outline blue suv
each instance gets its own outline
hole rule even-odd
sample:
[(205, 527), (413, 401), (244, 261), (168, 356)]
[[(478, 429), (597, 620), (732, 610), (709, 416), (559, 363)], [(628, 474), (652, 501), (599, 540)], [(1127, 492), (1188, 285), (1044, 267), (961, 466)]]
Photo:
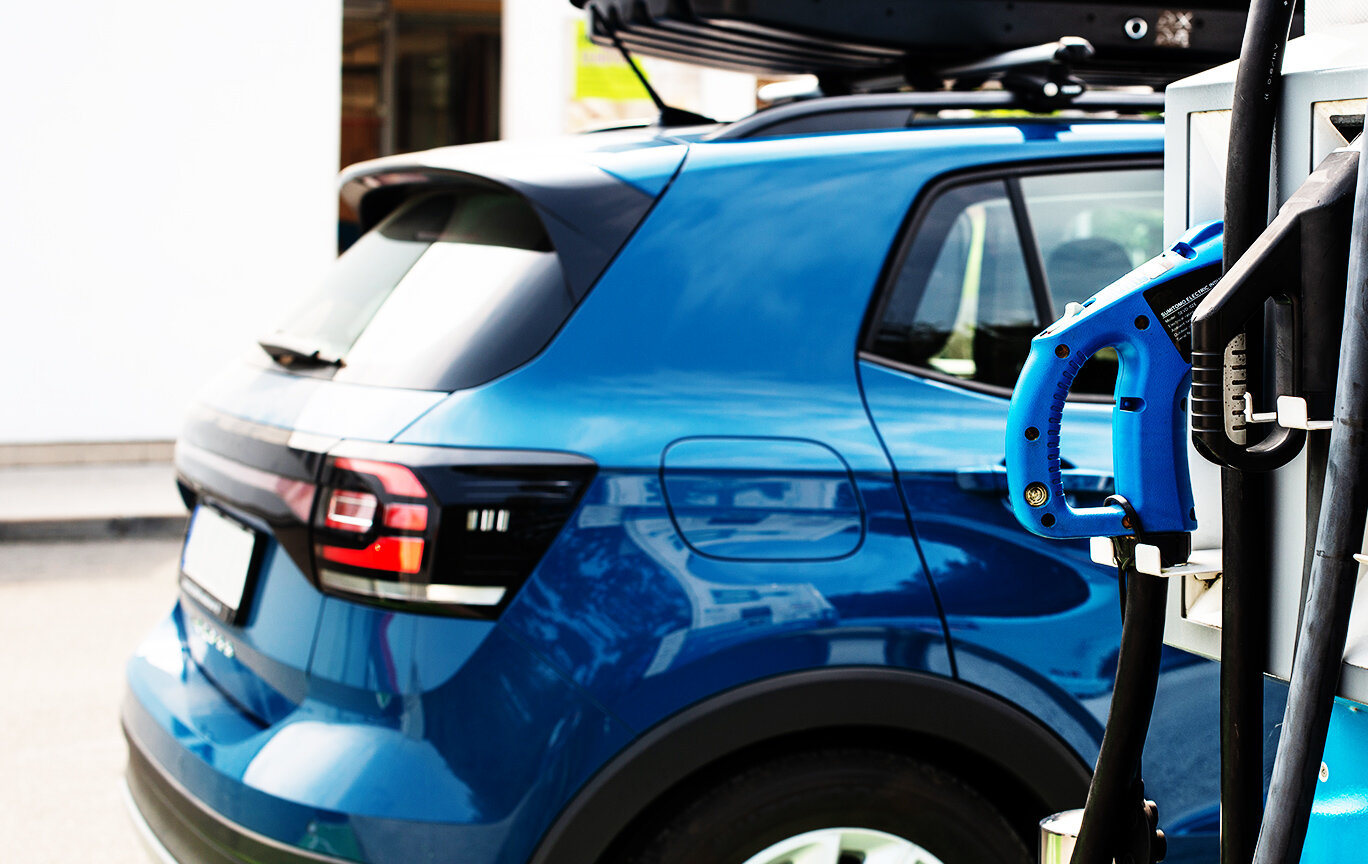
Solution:
[[(1003, 429), (1008, 397), (1032, 336), (1062, 310), (1161, 250), (1162, 126), (1151, 119), (997, 115), (943, 109), (1009, 107), (1007, 93), (851, 96), (785, 105), (732, 124), (613, 131), (536, 144), (489, 143), (383, 158), (344, 171), (340, 190), (368, 230), (332, 269), (322, 290), (202, 393), (176, 448), (181, 491), (191, 509), (176, 607), (130, 660), (124, 713), (132, 810), (163, 859), (187, 862), (717, 862), (1030, 862), (1038, 819), (1083, 802), (1105, 719), (1119, 638), (1116, 574), (1091, 564), (1084, 544), (1046, 542), (1019, 530), (1005, 501)], [(1171, 861), (1215, 852), (1215, 665), (1176, 655), (1166, 664), (1148, 755), (1167, 772), (1146, 775), (1170, 835)], [(1088, 502), (1109, 492), (1109, 403), (1116, 358), (1097, 354), (1078, 377), (1063, 445), (1068, 492)]]

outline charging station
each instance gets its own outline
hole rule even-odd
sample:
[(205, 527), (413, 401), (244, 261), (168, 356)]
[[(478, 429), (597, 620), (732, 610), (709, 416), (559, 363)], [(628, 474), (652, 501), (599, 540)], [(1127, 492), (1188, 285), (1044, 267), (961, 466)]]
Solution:
[[(1095, 295), (1035, 339), (1008, 415), (1009, 478), (1017, 520), (1042, 536), (1093, 537), (1093, 560), (1118, 566), (1125, 621), (1114, 702), (1083, 816), (1042, 822), (1043, 862), (1159, 861), (1165, 853), (1155, 802), (1145, 801), (1139, 758), (1151, 713), (1159, 627), (1167, 644), (1222, 662), (1222, 862), (1284, 864), (1361, 859), (1368, 826), (1368, 601), (1354, 603), (1362, 575), (1368, 506), (1365, 373), (1368, 368), (1368, 181), (1362, 137), (1368, 77), (1368, 3), (1307, 0), (1304, 36), (1289, 41), (1293, 12), (1290, 0), (1252, 2), (1239, 60), (1171, 84), (1166, 95), (1165, 228), (1176, 254), (1166, 267), (1162, 255)], [(1062, 404), (1072, 369), (1101, 345), (1115, 345), (1122, 362), (1112, 420), (1118, 493), (1091, 511), (1073, 511), (1058, 487), (1058, 411), (1044, 418), (1040, 395), (1052, 388)], [(1153, 305), (1167, 271), (1200, 257), (1185, 240), (1220, 231), (1223, 257), (1216, 280), (1189, 288), (1176, 305)], [(1289, 683), (1288, 699), (1265, 806), (1260, 729), (1264, 675)], [(1150, 311), (1158, 314), (1191, 367), (1174, 366), (1170, 353), (1151, 354)], [(1172, 375), (1190, 369), (1189, 398), (1172, 399)], [(1153, 446), (1163, 435), (1142, 430), (1172, 429), (1177, 448)], [(1170, 311), (1188, 328), (1168, 327)]]
[[(1361, 131), (1368, 84), (1368, 3), (1319, 3), (1308, 0), (1306, 36), (1289, 41), (1283, 67), (1284, 84), (1275, 137), (1270, 219), (1331, 151), (1344, 147)], [(1175, 83), (1166, 91), (1165, 170), (1165, 235), (1175, 237), (1191, 226), (1220, 218), (1236, 65), (1232, 62)], [(1307, 502), (1307, 456), (1305, 451), (1271, 474), (1274, 524), (1268, 551), (1272, 570), (1267, 674), (1288, 681), (1302, 604)], [(1222, 572), (1207, 571), (1171, 580), (1166, 638), (1168, 645), (1220, 660)], [(1193, 541), (1197, 550), (1220, 547), (1221, 504), (1216, 467), (1193, 451), (1190, 460), (1199, 526)], [(1285, 411), (1278, 418), (1276, 394), (1258, 396), (1227, 382), (1227, 433), (1239, 443), (1251, 421), (1302, 425)], [(1340, 695), (1368, 704), (1368, 604), (1361, 604), (1346, 655)], [(1361, 14), (1336, 7), (1361, 7)], [(1311, 417), (1301, 423), (1329, 420)]]

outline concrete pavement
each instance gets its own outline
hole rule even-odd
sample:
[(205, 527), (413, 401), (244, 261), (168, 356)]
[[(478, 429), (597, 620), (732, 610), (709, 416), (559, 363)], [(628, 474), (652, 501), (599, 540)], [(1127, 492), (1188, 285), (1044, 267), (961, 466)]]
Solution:
[(125, 750), (118, 709), (125, 687), (124, 664), (141, 640), (165, 616), (175, 600), (180, 540), (131, 536), (119, 539), (0, 543), (0, 549), (0, 691), (0, 771), (0, 861), (16, 864), (67, 864), (88, 859), (106, 864), (152, 864), (123, 805)]

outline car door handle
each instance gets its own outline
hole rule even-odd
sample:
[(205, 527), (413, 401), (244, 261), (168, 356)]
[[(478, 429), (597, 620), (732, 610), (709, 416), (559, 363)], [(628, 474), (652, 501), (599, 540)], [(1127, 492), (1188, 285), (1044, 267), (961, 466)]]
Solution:
[(1006, 469), (1004, 465), (992, 465), (979, 468), (964, 468), (956, 470), (956, 483), (960, 489), (969, 492), (984, 494), (1005, 494), (1008, 488), (1007, 483)]
[(1112, 495), (1115, 491), (1115, 485), (1114, 476), (1107, 474), (1099, 474), (1083, 469), (1063, 469), (1061, 473), (1064, 493), (1072, 494)]
[[(1067, 460), (1062, 460), (1061, 478), (1063, 483), (1063, 491), (1067, 494), (1111, 495), (1115, 492), (1114, 476), (1073, 467)], [(1008, 489), (1005, 465), (1000, 464), (974, 468), (964, 468), (956, 471), (956, 482), (959, 488), (965, 491), (983, 494), (1006, 494)]]

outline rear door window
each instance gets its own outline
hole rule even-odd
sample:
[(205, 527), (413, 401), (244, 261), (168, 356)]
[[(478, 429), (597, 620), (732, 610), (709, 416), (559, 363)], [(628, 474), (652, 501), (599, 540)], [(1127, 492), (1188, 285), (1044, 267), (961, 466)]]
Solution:
[(998, 180), (953, 188), (932, 204), (896, 276), (891, 296), (875, 334), (874, 351), (887, 358), (957, 378), (1010, 387), (1020, 367), (1019, 347), (1041, 329), (1025, 258), (1004, 182)]
[(1068, 302), (1081, 302), (1162, 250), (1162, 178), (1159, 171), (1146, 169), (1023, 176), (1018, 180), (1032, 231), (1041, 255), (1054, 308), (1062, 311)]
[(424, 390), (454, 390), (483, 383), (527, 361), (544, 347), (576, 305), (550, 240), (532, 205), (511, 190), (492, 184), (470, 183), (418, 195), (406, 201), (338, 258), (319, 290), (302, 303), (266, 341), (289, 345), (297, 355), (317, 351), (322, 363), (295, 363), (298, 372), (331, 376), (337, 381)]
[[(999, 177), (958, 180), (934, 190), (915, 215), (890, 268), (890, 276), (862, 346), (866, 357), (1006, 396), (1012, 388), (1028, 354), (1031, 338), (1060, 315), (1067, 303), (1082, 301), (1162, 250), (1162, 171), (1157, 167), (1014, 171)], [(1113, 349), (1102, 349), (1079, 371), (1073, 394), (1109, 398), (1114, 388), (1117, 361)]]

